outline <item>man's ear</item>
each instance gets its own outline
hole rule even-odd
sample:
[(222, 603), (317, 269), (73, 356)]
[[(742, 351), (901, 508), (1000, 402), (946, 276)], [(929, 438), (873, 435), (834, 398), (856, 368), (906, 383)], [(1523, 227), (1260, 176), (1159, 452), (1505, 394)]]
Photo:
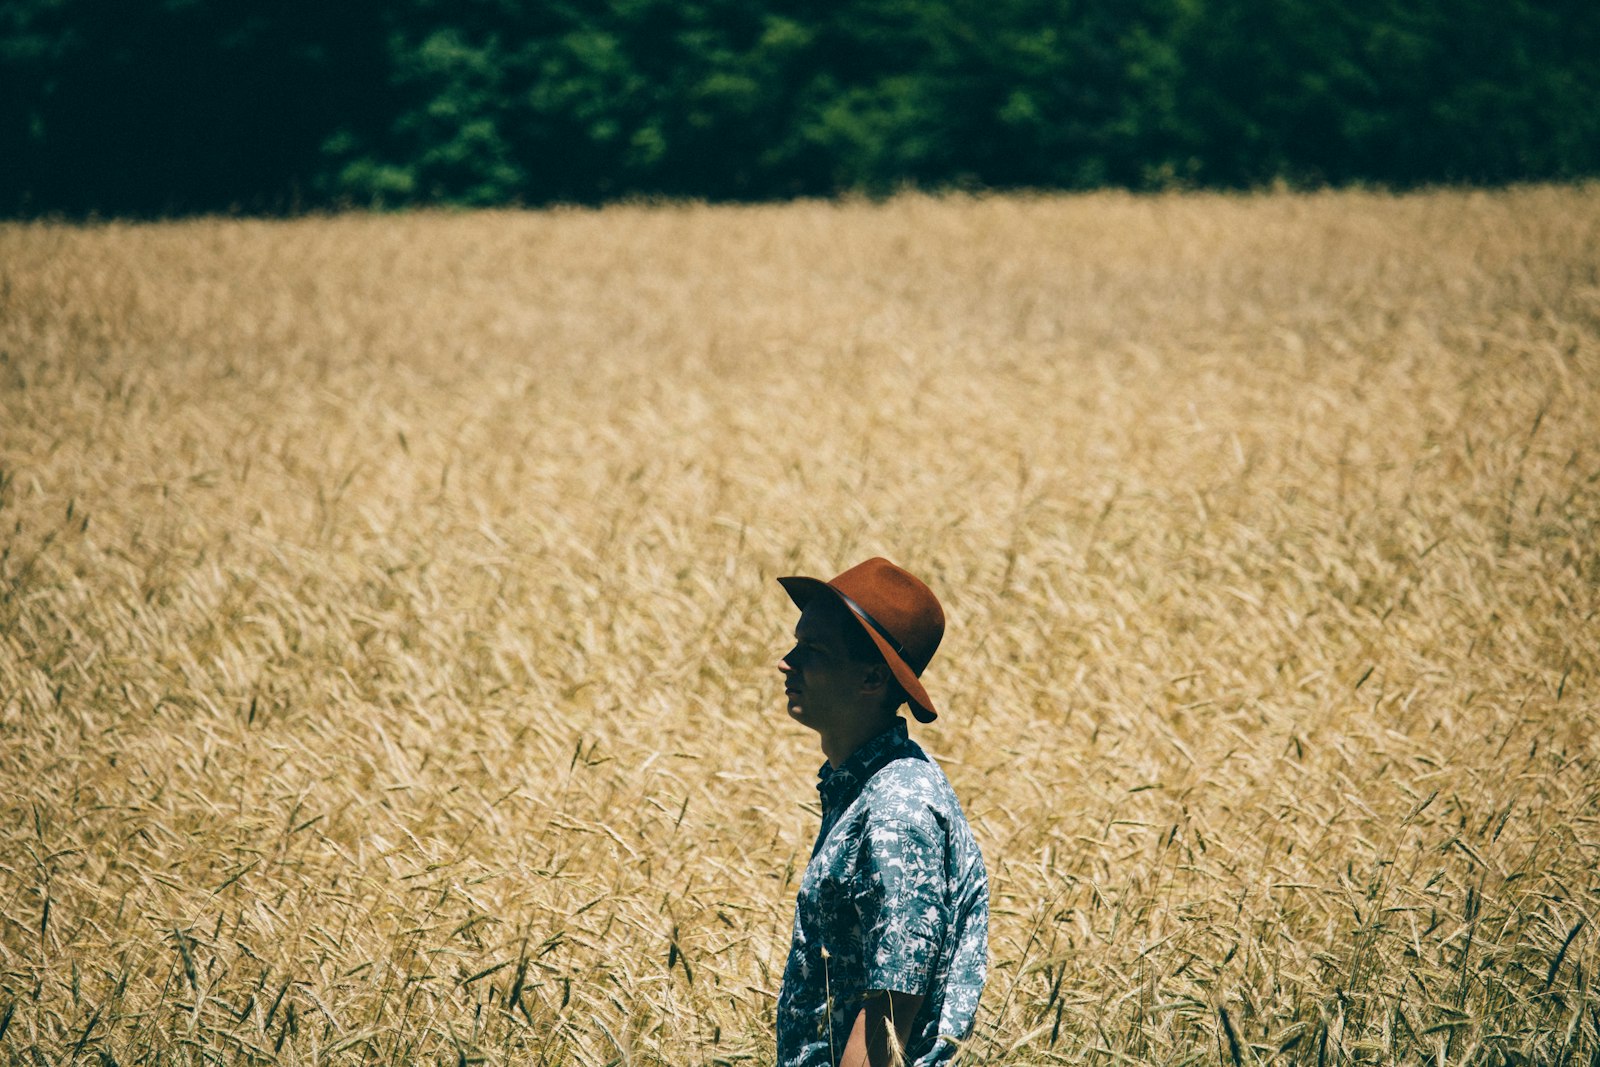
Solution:
[(886, 689), (892, 674), (887, 664), (883, 663), (877, 663), (868, 666), (864, 672), (862, 686), (863, 691), (881, 695)]

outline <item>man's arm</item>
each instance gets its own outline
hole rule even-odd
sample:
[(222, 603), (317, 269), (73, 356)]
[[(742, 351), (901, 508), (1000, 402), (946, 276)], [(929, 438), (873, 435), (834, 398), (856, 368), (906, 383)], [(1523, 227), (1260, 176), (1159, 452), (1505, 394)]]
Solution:
[(898, 1049), (903, 1049), (910, 1039), (912, 1024), (924, 999), (923, 995), (895, 992), (885, 993), (869, 993), (853, 1025), (839, 1067), (886, 1067), (903, 1062), (899, 1056), (892, 1056), (888, 1035), (892, 1025)]

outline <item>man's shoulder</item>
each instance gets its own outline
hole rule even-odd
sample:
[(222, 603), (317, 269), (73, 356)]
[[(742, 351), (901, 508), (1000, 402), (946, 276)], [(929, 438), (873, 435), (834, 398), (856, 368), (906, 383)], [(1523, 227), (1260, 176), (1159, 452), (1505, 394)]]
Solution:
[(938, 765), (918, 746), (909, 742), (893, 759), (885, 763), (868, 781), (868, 787), (889, 788), (920, 785), (924, 788), (935, 786), (948, 789), (948, 783)]
[(918, 822), (927, 820), (942, 821), (950, 813), (960, 814), (960, 809), (951, 787), (941, 768), (914, 745), (906, 754), (885, 764), (865, 784), (861, 796), (864, 806), (880, 817)]

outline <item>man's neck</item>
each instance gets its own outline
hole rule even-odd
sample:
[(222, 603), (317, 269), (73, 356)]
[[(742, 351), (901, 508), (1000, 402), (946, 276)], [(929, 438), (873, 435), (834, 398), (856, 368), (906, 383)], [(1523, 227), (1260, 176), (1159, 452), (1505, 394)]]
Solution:
[(896, 717), (892, 712), (860, 720), (861, 724), (851, 729), (819, 734), (822, 751), (830, 765), (836, 770), (843, 766), (855, 752), (868, 742), (892, 726)]

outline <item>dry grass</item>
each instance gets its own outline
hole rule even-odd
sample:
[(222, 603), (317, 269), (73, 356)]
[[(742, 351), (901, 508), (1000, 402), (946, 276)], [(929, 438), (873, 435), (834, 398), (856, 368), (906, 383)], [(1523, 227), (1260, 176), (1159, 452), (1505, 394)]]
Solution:
[(780, 206), (0, 228), (0, 1055), (11, 1062), (689, 1064), (764, 1062), (796, 884), (814, 829), (815, 739), (784, 719), (774, 663), (793, 620), (774, 575), (823, 573), (880, 552), (924, 574), (945, 599), (953, 625), (928, 680), (948, 713), (920, 735), (957, 783), (991, 866), (993, 974), (967, 1063), (1576, 1063), (1600, 1061), (1600, 617), (1600, 187), (1479, 193), (949, 199)]

